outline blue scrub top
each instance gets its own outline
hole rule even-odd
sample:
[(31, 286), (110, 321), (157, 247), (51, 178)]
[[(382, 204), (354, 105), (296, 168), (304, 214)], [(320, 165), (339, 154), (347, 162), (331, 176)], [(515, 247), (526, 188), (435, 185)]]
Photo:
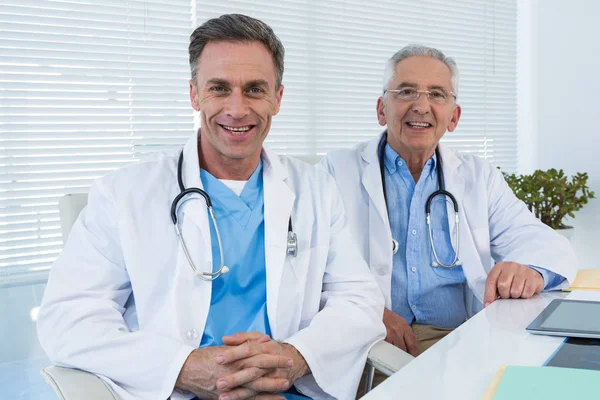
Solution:
[[(205, 190), (211, 198), (217, 222), (221, 235), (225, 264), (231, 271), (212, 282), (211, 304), (205, 330), (199, 347), (223, 345), (222, 337), (236, 333), (257, 331), (270, 335), (266, 304), (266, 280), (264, 238), (264, 204), (262, 174), (262, 162), (247, 182), (239, 196), (217, 179), (206, 171), (201, 169), (201, 179)], [(213, 261), (213, 271), (218, 270), (221, 262), (216, 232), (211, 221), (211, 234)]]
[[(223, 346), (222, 337), (240, 332), (258, 331), (271, 336), (266, 303), (266, 273), (264, 223), (264, 208), (262, 160), (258, 166), (244, 187), (239, 196), (224, 184), (205, 170), (200, 171), (201, 179), (204, 189), (211, 198), (215, 215), (221, 236), (225, 264), (231, 271), (212, 282), (212, 290), (211, 303), (204, 332), (199, 347)], [(221, 263), (217, 235), (213, 225), (210, 221), (213, 263), (213, 272), (218, 270)], [(287, 400), (307, 399), (292, 389), (290, 393), (283, 393)]]

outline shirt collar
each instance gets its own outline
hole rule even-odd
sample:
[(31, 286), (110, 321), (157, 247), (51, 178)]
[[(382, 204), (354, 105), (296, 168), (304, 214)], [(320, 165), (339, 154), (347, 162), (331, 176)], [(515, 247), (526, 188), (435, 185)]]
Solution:
[[(387, 169), (390, 174), (394, 174), (397, 170), (397, 168), (403, 166), (407, 169), (405, 160), (394, 150), (393, 150), (389, 144), (386, 144), (385, 149), (384, 159), (384, 163)], [(434, 172), (436, 171), (437, 157), (436, 151), (433, 155), (426, 163), (424, 168), (429, 168), (427, 172), (427, 176), (431, 179), (435, 178)]]
[(390, 174), (394, 174), (396, 171), (398, 161), (403, 161), (399, 154), (394, 151), (389, 144), (386, 144), (384, 154), (384, 163), (387, 169)]

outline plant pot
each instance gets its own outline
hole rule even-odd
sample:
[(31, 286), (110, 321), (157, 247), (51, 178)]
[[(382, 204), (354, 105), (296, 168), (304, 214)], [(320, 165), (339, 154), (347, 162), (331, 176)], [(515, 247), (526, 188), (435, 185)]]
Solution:
[(573, 236), (574, 232), (574, 227), (570, 226), (567, 226), (563, 229), (555, 229), (555, 231), (569, 240)]

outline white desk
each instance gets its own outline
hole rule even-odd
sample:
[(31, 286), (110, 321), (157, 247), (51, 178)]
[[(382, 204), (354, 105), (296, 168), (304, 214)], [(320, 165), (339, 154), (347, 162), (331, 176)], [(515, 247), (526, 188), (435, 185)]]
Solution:
[[(554, 292), (540, 295), (528, 300), (499, 300), (480, 312), (373, 390), (362, 399), (368, 400), (399, 399), (414, 399), (479, 400), (501, 365), (540, 366), (550, 357), (564, 339), (559, 337), (540, 336), (527, 333), (525, 329), (552, 299), (565, 297), (564, 293)], [(569, 299), (591, 300), (600, 301), (600, 292), (587, 291), (577, 291), (567, 295)]]

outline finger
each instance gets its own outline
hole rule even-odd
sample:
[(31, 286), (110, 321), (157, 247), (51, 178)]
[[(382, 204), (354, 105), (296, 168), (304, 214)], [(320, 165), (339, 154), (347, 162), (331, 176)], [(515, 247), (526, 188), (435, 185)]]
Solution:
[(224, 392), (219, 396), (219, 400), (239, 400), (252, 399), (256, 399), (257, 394), (254, 390), (244, 387), (240, 387), (228, 392)]
[(252, 356), (245, 359), (240, 364), (242, 368), (249, 368), (274, 369), (290, 369), (293, 365), (293, 359), (287, 356), (284, 356), (272, 354), (260, 354), (258, 355)]
[(221, 353), (216, 356), (216, 360), (217, 364), (229, 364), (229, 363), (248, 358), (255, 355), (262, 353), (260, 349), (260, 344), (253, 341), (247, 341), (239, 345), (226, 348)]
[(417, 343), (416, 337), (412, 329), (407, 330), (404, 335), (404, 340), (406, 344), (408, 353), (415, 357), (419, 356), (419, 351)]
[(515, 298), (521, 298), (522, 296), (525, 285), (526, 279), (526, 274), (521, 272), (515, 275), (512, 282), (510, 289), (510, 297)]
[(221, 378), (217, 380), (216, 385), (217, 391), (222, 392), (232, 389), (253, 381), (263, 376), (270, 371), (254, 367), (249, 368), (245, 368), (230, 375)]
[(406, 343), (403, 337), (396, 337), (394, 340), (393, 344), (397, 347), (404, 351), (408, 353), (408, 348)]
[(538, 271), (534, 270), (532, 271), (536, 273), (535, 274), (531, 274), (535, 277), (531, 279), (527, 279), (530, 280), (534, 283), (535, 288), (534, 293), (539, 293), (544, 290), (545, 284), (543, 275)]
[(502, 264), (500, 263), (494, 266), (488, 275), (485, 285), (484, 300), (484, 306), (486, 307), (493, 302), (498, 298), (497, 285), (497, 281), (500, 274), (502, 270)]
[(524, 289), (523, 291), (522, 298), (530, 298), (536, 293), (537, 287), (537, 286), (533, 280), (527, 279), (525, 283)]
[(388, 333), (388, 334), (385, 339), (385, 341), (397, 347), (406, 352), (408, 352), (407, 349), (406, 345), (404, 341), (403, 336), (399, 336), (394, 333)]
[(288, 380), (283, 378), (263, 377), (244, 385), (249, 388), (257, 392), (271, 392), (275, 393), (284, 392), (291, 386)]
[(509, 268), (503, 268), (502, 272), (498, 278), (497, 283), (497, 290), (499, 295), (502, 299), (506, 299), (510, 298), (510, 290), (515, 273)]
[(233, 335), (227, 336), (223, 336), (222, 339), (223, 343), (228, 346), (236, 346), (252, 340), (256, 341), (260, 343), (265, 342), (271, 340), (269, 336), (260, 332), (241, 332)]
[(285, 397), (269, 393), (261, 393), (256, 396), (255, 400), (286, 400), (286, 398)]

